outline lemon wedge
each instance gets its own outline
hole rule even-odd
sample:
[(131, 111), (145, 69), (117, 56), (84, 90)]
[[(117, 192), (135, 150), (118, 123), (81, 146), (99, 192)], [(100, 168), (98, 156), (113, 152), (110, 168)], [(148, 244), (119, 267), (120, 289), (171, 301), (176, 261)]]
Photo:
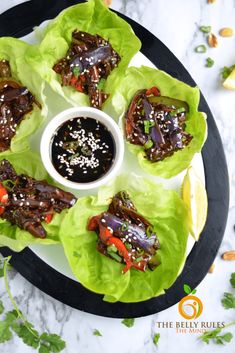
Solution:
[(190, 228), (190, 232), (196, 241), (198, 240), (203, 229), (207, 218), (208, 203), (206, 190), (202, 181), (195, 171), (193, 167), (189, 167), (183, 181), (182, 188), (182, 197), (188, 209), (188, 213)]
[(233, 70), (227, 78), (223, 83), (223, 86), (226, 88), (230, 89), (235, 90), (235, 67)]

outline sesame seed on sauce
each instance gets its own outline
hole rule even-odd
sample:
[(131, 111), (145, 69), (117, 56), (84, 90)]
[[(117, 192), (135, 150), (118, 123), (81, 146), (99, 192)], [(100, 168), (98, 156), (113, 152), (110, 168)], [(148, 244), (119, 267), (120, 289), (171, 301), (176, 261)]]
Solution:
[(57, 130), (52, 139), (51, 148), (52, 162), (56, 170), (65, 178), (74, 182), (85, 183), (97, 180), (109, 171), (113, 163), (115, 156), (115, 145), (113, 137), (106, 127), (103, 124), (92, 118), (84, 117), (78, 117), (69, 120), (60, 126)]

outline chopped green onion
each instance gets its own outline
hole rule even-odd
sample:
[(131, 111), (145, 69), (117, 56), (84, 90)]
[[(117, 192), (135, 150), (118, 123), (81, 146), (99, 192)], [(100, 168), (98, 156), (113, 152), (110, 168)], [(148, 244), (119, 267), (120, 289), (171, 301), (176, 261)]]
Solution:
[(10, 191), (14, 188), (15, 184), (15, 182), (11, 181), (13, 180), (8, 179), (6, 180), (5, 180), (1, 182), (5, 189), (9, 190)]
[(208, 50), (207, 49), (205, 45), (200, 45), (195, 48), (195, 52), (200, 53), (204, 53)]
[(127, 222), (125, 222), (122, 224), (121, 231), (126, 231), (128, 228), (129, 223)]
[(146, 149), (150, 149), (153, 145), (153, 141), (151, 139), (149, 140), (144, 144), (144, 148)]
[(146, 232), (147, 237), (150, 237), (152, 235), (153, 231), (153, 227), (151, 225), (147, 227)]
[[(62, 147), (65, 149), (77, 149), (75, 148), (79, 147), (79, 141), (69, 141), (67, 142), (68, 141), (64, 142)], [(65, 141), (65, 138), (64, 139)]]
[(92, 155), (92, 151), (90, 150), (88, 146), (86, 146), (86, 145), (82, 147), (81, 150), (82, 154), (85, 156), (91, 156)]
[(126, 242), (125, 245), (125, 246), (127, 250), (131, 250), (132, 248), (131, 244), (130, 244)]
[(148, 134), (150, 132), (150, 128), (154, 126), (155, 126), (155, 122), (152, 122), (148, 120), (144, 120), (144, 132)]
[(118, 262), (122, 262), (122, 258), (117, 254), (114, 252), (110, 251), (108, 254), (114, 259), (118, 261)]
[(77, 157), (79, 156), (79, 153), (76, 153), (74, 154), (69, 157), (68, 156), (68, 160), (72, 161)]
[(80, 74), (80, 70), (77, 66), (72, 69), (73, 75), (78, 77)]
[(103, 90), (106, 82), (107, 81), (103, 78), (102, 77), (97, 86), (98, 90)]
[(137, 103), (137, 107), (138, 106), (141, 104), (142, 100), (142, 98), (140, 98)]
[(136, 262), (139, 262), (143, 260), (143, 257), (141, 256), (137, 258), (136, 257)]
[(210, 33), (212, 28), (211, 26), (200, 26), (199, 29), (201, 32), (206, 33)]
[(111, 245), (107, 247), (107, 251), (110, 252), (115, 252), (116, 254), (117, 250), (117, 249), (115, 245)]
[(170, 112), (170, 115), (173, 116), (177, 115), (177, 114), (185, 112), (185, 108), (183, 107), (181, 107), (177, 109)]
[(206, 67), (210, 67), (209, 68), (213, 66), (214, 64), (214, 60), (209, 57), (206, 59)]

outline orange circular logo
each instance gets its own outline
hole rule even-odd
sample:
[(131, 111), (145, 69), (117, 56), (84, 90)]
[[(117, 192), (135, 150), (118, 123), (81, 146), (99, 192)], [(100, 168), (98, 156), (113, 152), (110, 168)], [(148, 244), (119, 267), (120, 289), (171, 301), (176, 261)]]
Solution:
[[(203, 305), (200, 299), (197, 297), (193, 295), (188, 295), (181, 299), (181, 300), (178, 305), (178, 310), (182, 317), (189, 320), (198, 318), (201, 314), (203, 310)], [(187, 312), (191, 311), (190, 312), (190, 313)]]

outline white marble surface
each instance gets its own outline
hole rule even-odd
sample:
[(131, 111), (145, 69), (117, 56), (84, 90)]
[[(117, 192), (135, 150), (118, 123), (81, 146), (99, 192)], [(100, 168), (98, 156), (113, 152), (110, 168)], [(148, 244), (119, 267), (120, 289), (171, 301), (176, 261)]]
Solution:
[[(235, 249), (235, 233), (233, 229), (235, 222), (235, 165), (234, 161), (235, 143), (235, 132), (233, 128), (235, 119), (235, 92), (224, 90), (221, 85), (219, 74), (221, 67), (235, 64), (235, 38), (224, 39), (220, 38), (219, 48), (215, 49), (209, 49), (206, 54), (194, 54), (194, 47), (204, 42), (203, 34), (198, 31), (198, 25), (212, 25), (216, 35), (221, 27), (230, 26), (235, 28), (235, 0), (217, 0), (215, 4), (209, 6), (206, 0), (113, 0), (112, 7), (132, 18), (143, 25), (163, 41), (184, 64), (198, 84), (207, 99), (221, 133), (229, 168), (231, 192), (230, 210), (225, 237), (215, 262), (215, 270), (213, 274), (208, 274), (201, 284), (197, 287), (197, 294), (202, 300), (204, 304), (204, 311), (199, 320), (208, 321), (220, 321), (229, 322), (235, 320), (234, 310), (224, 310), (219, 302), (224, 292), (230, 290), (229, 282), (230, 274), (235, 271), (235, 263), (222, 261), (220, 257), (225, 250)], [(103, 318), (80, 312), (62, 304), (46, 295), (30, 284), (20, 275), (13, 271), (10, 275), (10, 283), (13, 294), (16, 298), (22, 311), (27, 315), (28, 320), (34, 323), (36, 329), (59, 333), (67, 343), (65, 353), (79, 352), (84, 353), (137, 353), (170, 352), (179, 353), (188, 348), (192, 353), (197, 352), (206, 353), (213, 352), (229, 353), (234, 351), (235, 339), (225, 346), (206, 345), (198, 341), (196, 334), (176, 334), (175, 330), (169, 329), (158, 329), (155, 324), (160, 321), (181, 321), (176, 305), (159, 314), (143, 318), (136, 319), (134, 328), (127, 328), (121, 324), (120, 320)], [(23, 344), (16, 336), (13, 341), (0, 346), (0, 352), (5, 353), (30, 353), (35, 351)], [(23, 0), (0, 0), (0, 13), (22, 1)], [(12, 309), (1, 279), (0, 284), (0, 297), (9, 309)], [(161, 337), (157, 348), (152, 342), (152, 336), (155, 332), (161, 332)], [(209, 56), (215, 60), (214, 68), (209, 69), (205, 67), (205, 59)], [(93, 329), (97, 329), (102, 333), (102, 337), (93, 336)], [(235, 327), (229, 330), (235, 334)]]

